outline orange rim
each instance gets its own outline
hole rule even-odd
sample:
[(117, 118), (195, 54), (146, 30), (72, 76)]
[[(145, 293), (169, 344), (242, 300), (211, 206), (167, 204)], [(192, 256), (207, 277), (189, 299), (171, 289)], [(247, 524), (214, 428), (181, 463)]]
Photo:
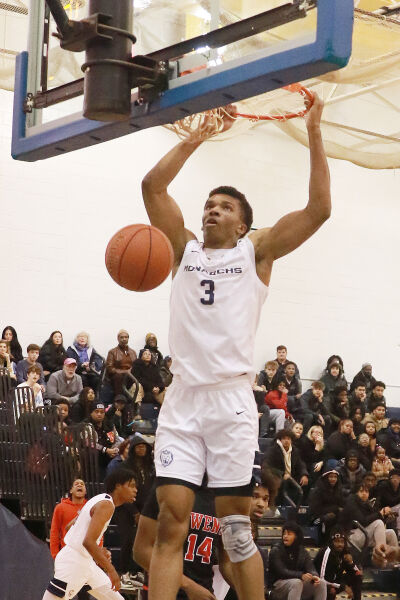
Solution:
[(295, 118), (305, 116), (309, 111), (313, 105), (314, 101), (314, 94), (307, 88), (298, 83), (295, 83), (282, 88), (294, 93), (298, 93), (303, 96), (304, 100), (308, 100), (310, 104), (304, 106), (304, 109), (297, 112), (291, 112), (280, 115), (259, 115), (240, 113), (236, 113), (235, 117), (245, 118), (254, 121), (284, 121)]

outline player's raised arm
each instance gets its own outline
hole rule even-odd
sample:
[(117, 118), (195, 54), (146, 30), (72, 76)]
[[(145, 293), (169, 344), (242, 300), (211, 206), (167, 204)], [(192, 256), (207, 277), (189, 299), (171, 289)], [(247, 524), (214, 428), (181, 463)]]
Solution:
[(329, 217), (331, 213), (330, 176), (321, 135), (320, 124), (323, 107), (323, 102), (316, 94), (314, 103), (307, 116), (306, 122), (309, 140), (310, 152), (310, 170), (309, 199), (307, 205), (304, 209), (290, 213), (280, 219), (273, 227), (259, 230), (251, 234), (250, 237), (255, 247), (256, 261), (258, 266), (264, 261), (267, 273), (270, 269), (273, 261), (293, 251), (311, 237)]

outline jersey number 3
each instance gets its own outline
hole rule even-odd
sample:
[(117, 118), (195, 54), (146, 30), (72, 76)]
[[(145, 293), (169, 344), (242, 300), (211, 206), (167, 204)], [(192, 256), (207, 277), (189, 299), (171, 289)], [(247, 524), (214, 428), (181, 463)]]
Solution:
[(192, 533), (187, 537), (188, 543), (187, 551), (185, 555), (185, 560), (193, 562), (195, 555), (201, 557), (201, 561), (204, 565), (204, 563), (209, 564), (211, 557), (213, 545), (213, 538), (209, 537), (205, 537), (201, 543), (196, 550), (197, 539), (198, 535)]
[(202, 280), (201, 282), (201, 286), (205, 287), (204, 292), (207, 297), (205, 298), (201, 298), (200, 300), (202, 304), (207, 305), (212, 305), (214, 302), (214, 296), (215, 284), (213, 280)]

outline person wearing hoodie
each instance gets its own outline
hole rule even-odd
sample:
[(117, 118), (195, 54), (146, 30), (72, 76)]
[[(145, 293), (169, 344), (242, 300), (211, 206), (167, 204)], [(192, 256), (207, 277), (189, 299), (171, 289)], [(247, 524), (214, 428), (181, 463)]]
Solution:
[(289, 430), (284, 429), (277, 432), (273, 443), (267, 452), (263, 462), (263, 467), (268, 466), (272, 467), (283, 480), (278, 493), (279, 498), (278, 503), (282, 500), (285, 491), (292, 499), (297, 499), (298, 493), (298, 485), (305, 488), (308, 484), (308, 473), (305, 464), (302, 460), (299, 451), (293, 444), (293, 433)]
[(341, 478), (343, 495), (346, 497), (355, 492), (362, 480), (365, 473), (365, 469), (359, 460), (358, 451), (356, 449), (347, 451), (344, 464), (339, 467), (338, 471)]
[(336, 466), (339, 461), (346, 456), (348, 450), (357, 448), (356, 439), (353, 430), (353, 424), (351, 419), (344, 419), (339, 422), (338, 431), (333, 432), (328, 438), (325, 445), (324, 460), (329, 460), (332, 468)]
[(78, 478), (73, 481), (68, 498), (62, 498), (60, 503), (55, 506), (52, 518), (50, 534), (50, 550), (53, 560), (64, 545), (64, 537), (68, 530), (73, 524), (76, 518), (87, 501), (86, 496), (86, 487), (83, 480)]
[(322, 534), (325, 539), (328, 536), (333, 526), (337, 524), (339, 517), (344, 505), (341, 481), (337, 470), (333, 469), (326, 469), (311, 492), (309, 502), (311, 522), (317, 523), (320, 522)]
[(331, 398), (331, 395), (336, 387), (339, 385), (345, 385), (347, 390), (347, 382), (345, 378), (343, 373), (343, 369), (341, 365), (338, 361), (334, 361), (330, 363), (328, 371), (325, 375), (322, 376), (321, 381), (325, 384), (324, 395), (324, 401), (328, 404), (326, 404), (329, 409), (329, 402)]
[(365, 537), (363, 532), (358, 528), (354, 529), (354, 521), (359, 522), (365, 529), (368, 536), (367, 543), (369, 547), (380, 546), (385, 544), (398, 547), (398, 543), (396, 533), (391, 529), (386, 529), (383, 521), (383, 517), (385, 512), (383, 509), (379, 510), (369, 502), (370, 491), (368, 486), (364, 483), (361, 483), (356, 492), (349, 497), (340, 516), (340, 524), (350, 533), (349, 537), (349, 541), (361, 551), (365, 543)]
[(326, 600), (327, 589), (325, 581), (320, 578), (309, 554), (303, 546), (303, 533), (301, 528), (297, 523), (288, 521), (282, 527), (282, 540), (272, 547), (269, 558), (268, 584), (271, 589), (271, 600), (299, 600), (303, 598), (312, 598), (316, 600)]
[(393, 418), (389, 420), (385, 438), (382, 444), (395, 467), (400, 467), (400, 418)]
[(325, 384), (320, 381), (315, 381), (311, 384), (311, 388), (304, 393), (300, 398), (300, 402), (304, 412), (304, 416), (302, 420), (306, 434), (313, 424), (322, 426), (326, 434), (330, 432), (331, 428), (331, 421), (328, 410), (323, 401), (324, 397)]
[(130, 446), (128, 456), (123, 466), (134, 472), (137, 489), (136, 504), (140, 512), (141, 511), (148, 496), (151, 487), (155, 478), (155, 470), (153, 456), (153, 446), (141, 435), (137, 433), (130, 439)]
[(330, 400), (326, 399), (326, 403), (332, 423), (332, 427), (336, 428), (341, 420), (349, 418), (350, 412), (347, 394), (347, 385), (340, 383), (332, 390), (330, 396)]
[(336, 528), (331, 533), (329, 543), (327, 546), (321, 548), (314, 560), (315, 565), (319, 573), (322, 580), (326, 581), (327, 587), (327, 594), (328, 600), (334, 600), (339, 593), (346, 592), (348, 597), (354, 600), (361, 600), (362, 578), (362, 570), (355, 564), (349, 549), (347, 539), (344, 531)]
[(396, 519), (396, 528), (399, 535), (400, 531), (400, 469), (395, 469), (390, 471), (388, 480), (381, 482), (377, 489), (377, 500), (386, 519), (391, 516)]
[(89, 333), (82, 331), (77, 334), (73, 343), (73, 345), (68, 347), (66, 352), (67, 356), (76, 360), (77, 366), (76, 372), (81, 376), (83, 385), (85, 387), (91, 387), (96, 393), (99, 389), (101, 381), (102, 370), (104, 365), (104, 359), (90, 344)]
[(159, 369), (160, 369), (163, 360), (163, 356), (158, 347), (158, 343), (156, 335), (153, 333), (148, 333), (145, 337), (145, 345), (143, 349), (139, 352), (139, 359), (146, 348), (150, 351), (152, 359), (152, 363)]

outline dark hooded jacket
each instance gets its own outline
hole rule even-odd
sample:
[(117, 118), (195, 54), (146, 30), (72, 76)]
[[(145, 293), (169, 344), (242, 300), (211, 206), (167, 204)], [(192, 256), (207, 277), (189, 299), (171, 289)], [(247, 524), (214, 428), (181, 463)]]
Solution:
[(325, 460), (332, 458), (339, 460), (345, 457), (347, 453), (350, 449), (356, 449), (357, 447), (356, 440), (352, 439), (351, 435), (342, 433), (338, 431), (336, 431), (329, 436), (326, 442), (324, 456), (325, 454)]
[(355, 520), (359, 522), (364, 527), (366, 527), (377, 520), (382, 520), (382, 516), (376, 508), (372, 506), (368, 499), (365, 503), (359, 498), (357, 494), (351, 494), (347, 501), (341, 514), (339, 520), (342, 526), (348, 530), (354, 529), (353, 522)]
[(351, 393), (357, 386), (357, 385), (362, 384), (366, 386), (366, 392), (368, 393), (373, 386), (376, 382), (375, 378), (371, 375), (371, 377), (366, 376), (364, 372), (361, 369), (355, 376), (351, 384), (350, 389)]
[(143, 387), (144, 395), (142, 402), (147, 403), (152, 403), (156, 401), (151, 390), (155, 387), (159, 388), (160, 392), (164, 390), (164, 385), (158, 367), (151, 362), (147, 363), (140, 358), (134, 361), (132, 366), (131, 373), (140, 383)]
[[(346, 497), (351, 493), (355, 493), (358, 486), (361, 482), (366, 471), (362, 464), (360, 462), (359, 456), (357, 450), (351, 450), (347, 453), (344, 464), (339, 467), (338, 471), (341, 478), (343, 495)], [(347, 466), (348, 459), (353, 457), (356, 457), (358, 461), (358, 468), (354, 471), (350, 471)]]
[[(267, 452), (264, 460), (269, 467), (279, 472), (282, 477), (285, 472), (285, 462), (283, 453), (276, 440)], [(292, 442), (291, 463), (291, 475), (298, 483), (303, 475), (309, 476), (305, 464), (301, 458), (299, 451)]]
[[(153, 458), (153, 450), (151, 445), (147, 442), (145, 438), (139, 435), (135, 434), (131, 440), (128, 456), (126, 460), (123, 464), (123, 467), (132, 470), (135, 475), (135, 479), (137, 490), (136, 504), (139, 512), (141, 512), (155, 478), (155, 470)], [(146, 455), (143, 457), (138, 457), (135, 453), (135, 447), (140, 444), (146, 444)]]
[(388, 480), (384, 480), (380, 482), (376, 489), (377, 495), (377, 499), (380, 508), (387, 507), (392, 507), (400, 503), (400, 485), (396, 492), (392, 486), (390, 481), (391, 477), (394, 473), (399, 474), (397, 470), (390, 472)]
[(277, 580), (294, 579), (292, 578), (300, 579), (304, 573), (311, 573), (317, 576), (317, 572), (309, 554), (303, 546), (303, 533), (301, 527), (295, 522), (290, 522), (283, 524), (282, 531), (287, 530), (292, 531), (296, 534), (296, 538), (293, 544), (287, 548), (284, 544), (282, 540), (273, 546), (269, 556), (268, 586), (272, 586)]
[(387, 428), (385, 438), (383, 444), (388, 456), (391, 458), (400, 459), (400, 434), (396, 434), (391, 428), (392, 421), (389, 421), (389, 427)]
[(331, 486), (328, 480), (328, 474), (333, 471), (338, 472), (335, 470), (327, 470), (320, 478), (317, 482), (310, 495), (309, 503), (310, 511), (310, 515), (312, 520), (319, 518), (323, 521), (326, 514), (331, 513), (338, 515), (344, 504), (342, 489), (342, 484), (339, 476), (335, 486)]

